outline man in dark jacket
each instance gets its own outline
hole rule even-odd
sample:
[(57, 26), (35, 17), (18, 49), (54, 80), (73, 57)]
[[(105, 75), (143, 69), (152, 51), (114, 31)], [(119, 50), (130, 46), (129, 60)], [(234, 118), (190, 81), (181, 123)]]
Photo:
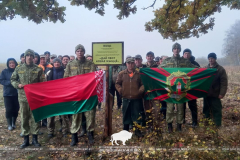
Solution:
[(39, 54), (35, 52), (34, 59), (34, 63), (37, 65), (41, 64), (40, 63), (40, 58)]
[[(64, 69), (61, 65), (61, 60), (57, 58), (56, 58), (52, 61), (53, 63), (53, 68), (50, 68), (48, 72), (47, 72), (45, 76), (46, 76), (47, 81), (60, 79), (63, 78), (64, 74)], [(54, 136), (55, 122), (55, 116), (48, 118), (47, 129), (48, 127), (48, 137), (51, 138)], [(67, 135), (69, 126), (68, 125), (69, 122), (68, 119), (67, 115), (61, 115), (61, 121), (62, 132), (65, 138)]]
[(208, 56), (209, 64), (203, 68), (216, 68), (217, 70), (217, 72), (215, 76), (209, 91), (208, 94), (208, 96), (204, 98), (203, 115), (204, 113), (205, 118), (210, 118), (210, 114), (211, 115), (213, 116), (213, 120), (216, 126), (219, 127), (221, 126), (222, 118), (222, 107), (221, 100), (225, 95), (227, 91), (228, 83), (228, 78), (225, 69), (216, 62), (217, 58), (216, 54), (214, 53), (210, 53)]
[(17, 65), (18, 65), (15, 59), (13, 58), (9, 58), (7, 61), (7, 69), (4, 69), (1, 74), (0, 77), (0, 84), (2, 84), (4, 86), (3, 91), (4, 103), (6, 110), (6, 117), (8, 125), (8, 130), (10, 130), (10, 131), (16, 128), (16, 127), (15, 123), (18, 116), (19, 106), (17, 89), (14, 88), (11, 83), (10, 79)]
[[(197, 100), (195, 99), (196, 100), (192, 100), (187, 102), (190, 110), (191, 110), (192, 118), (192, 124), (191, 122), (192, 127), (196, 127), (198, 123), (197, 116), (198, 118), (197, 104)], [(186, 48), (183, 52), (183, 58), (187, 59), (194, 65), (200, 67), (200, 65), (195, 61), (195, 57), (193, 55), (192, 57), (192, 52), (191, 50), (187, 48), (187, 50)], [(185, 123), (186, 106), (186, 103), (184, 103), (184, 122), (182, 123)]]
[(46, 58), (46, 63), (50, 63), (50, 57), (51, 53), (49, 51), (45, 51), (47, 52), (44, 52), (44, 54)]
[(120, 72), (117, 78), (115, 88), (116, 86), (117, 91), (122, 95), (123, 99), (123, 106), (122, 110), (123, 114), (123, 125), (124, 125), (123, 129), (128, 131), (129, 129), (129, 125), (134, 123), (136, 127), (135, 133), (138, 137), (142, 137), (141, 131), (137, 128), (144, 124), (145, 117), (143, 105), (143, 101), (142, 99), (144, 91), (144, 87), (140, 77), (139, 73), (135, 68), (134, 58), (130, 58), (126, 60), (127, 69), (124, 69), (126, 70)]

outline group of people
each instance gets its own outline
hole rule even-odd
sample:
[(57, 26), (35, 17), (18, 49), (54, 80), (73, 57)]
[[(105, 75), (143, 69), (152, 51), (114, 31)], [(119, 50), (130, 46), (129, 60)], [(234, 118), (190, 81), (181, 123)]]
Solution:
[[(134, 125), (136, 136), (143, 137), (144, 135), (140, 129), (143, 125), (151, 133), (154, 129), (159, 135), (161, 132), (161, 121), (165, 118), (168, 125), (168, 133), (174, 132), (172, 127), (175, 106), (177, 110), (177, 115), (176, 119), (178, 132), (182, 130), (182, 124), (185, 123), (185, 117), (186, 103), (180, 104), (167, 103), (163, 101), (155, 100), (144, 100), (143, 97), (145, 90), (139, 72), (139, 68), (197, 68), (201, 66), (195, 60), (190, 49), (185, 49), (180, 57), (181, 48), (181, 44), (175, 43), (172, 47), (173, 57), (164, 56), (155, 58), (155, 54), (151, 51), (146, 54), (146, 64), (143, 64), (143, 60), (141, 55), (131, 56), (127, 56), (124, 64), (119, 66), (109, 66), (109, 93), (113, 96), (117, 95), (117, 107), (119, 110), (122, 106), (123, 120), (123, 129), (129, 131)], [(28, 104), (24, 90), (24, 85), (59, 79), (87, 73), (98, 70), (94, 64), (90, 55), (85, 55), (85, 47), (80, 44), (75, 47), (76, 58), (72, 55), (57, 56), (47, 51), (42, 55), (37, 54), (34, 50), (29, 49), (20, 56), (21, 61), (19, 66), (15, 59), (11, 58), (7, 59), (7, 69), (3, 70), (0, 76), (0, 82), (4, 87), (4, 102), (6, 110), (6, 117), (8, 125), (8, 130), (13, 130), (16, 126), (16, 121), (20, 107), (21, 123), (21, 135), (25, 138), (21, 148), (29, 147), (29, 135), (32, 134), (32, 144), (37, 147), (41, 146), (38, 141), (40, 122), (35, 123), (33, 116)], [(221, 100), (225, 95), (227, 91), (227, 75), (225, 69), (217, 63), (217, 55), (211, 52), (208, 57), (209, 64), (203, 68), (216, 68), (217, 72), (208, 93), (208, 96), (204, 98), (204, 102), (203, 111), (205, 118), (212, 118), (217, 127), (221, 126), (222, 112), (222, 107)], [(64, 137), (70, 132), (72, 136), (71, 146), (75, 146), (78, 142), (78, 138), (87, 133), (90, 146), (94, 143), (94, 132), (96, 108), (89, 111), (72, 115), (60, 115), (59, 117), (61, 124), (61, 131)], [(197, 100), (192, 100), (187, 102), (192, 114), (192, 127), (198, 126), (198, 119)], [(55, 117), (51, 117), (42, 121), (42, 126), (47, 126), (48, 130), (48, 137), (51, 138), (54, 136), (55, 124)], [(81, 127), (82, 129), (81, 135), (76, 135)], [(111, 106), (113, 109), (114, 98), (112, 98)]]

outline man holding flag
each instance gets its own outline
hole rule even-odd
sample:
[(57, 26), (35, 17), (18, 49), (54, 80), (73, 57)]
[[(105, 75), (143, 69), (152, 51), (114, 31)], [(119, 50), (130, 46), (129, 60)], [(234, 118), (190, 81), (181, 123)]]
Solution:
[[(38, 139), (37, 135), (39, 130), (40, 125), (39, 121), (37, 124), (34, 120), (32, 112), (30, 109), (25, 93), (24, 89), (23, 89), (25, 85), (34, 83), (43, 82), (43, 81), (45, 77), (42, 68), (35, 65), (33, 61), (34, 57), (34, 51), (30, 49), (28, 49), (24, 54), (25, 59), (25, 63), (20, 66), (16, 68), (12, 75), (11, 79), (11, 83), (14, 88), (18, 89), (18, 93), (19, 97), (18, 98), (20, 106), (21, 123), (21, 127), (22, 133), (24, 136), (24, 141), (20, 148), (24, 148), (28, 146), (29, 146), (29, 138), (30, 130), (31, 130), (33, 138), (32, 140), (32, 144), (37, 147), (38, 147), (42, 146), (38, 143)], [(31, 125), (29, 125), (29, 120), (31, 121)]]
[[(192, 64), (191, 64), (189, 60), (182, 57), (181, 58), (179, 54), (181, 50), (181, 46), (179, 43), (175, 43), (172, 47), (173, 56), (166, 59), (165, 59), (159, 67), (162, 68), (194, 68), (198, 67)], [(173, 103), (167, 103), (167, 107), (166, 120), (168, 124), (168, 130), (170, 134), (173, 130), (172, 124), (173, 122), (174, 109), (173, 109), (175, 104)], [(180, 131), (181, 131), (181, 125), (183, 124), (184, 116), (183, 111), (184, 113), (183, 103), (178, 103), (177, 106), (177, 130)], [(181, 86), (179, 84), (178, 88), (179, 87), (181, 90)]]
[(213, 120), (216, 126), (219, 127), (221, 126), (222, 120), (222, 107), (221, 100), (225, 95), (227, 91), (228, 83), (228, 78), (225, 69), (216, 62), (217, 58), (217, 55), (214, 53), (210, 53), (208, 56), (209, 64), (203, 68), (212, 68), (212, 69), (216, 68), (217, 70), (217, 72), (215, 76), (211, 87), (210, 88), (207, 98), (206, 96), (204, 99), (203, 113), (205, 118), (210, 118), (210, 113), (213, 117)]
[[(95, 67), (94, 63), (86, 59), (84, 55), (85, 53), (85, 49), (83, 45), (80, 44), (75, 47), (75, 53), (77, 58), (67, 64), (64, 75), (64, 78), (73, 76), (87, 73), (91, 72), (96, 71), (96, 67)], [(94, 131), (95, 119), (96, 108), (86, 112), (75, 114), (72, 115), (72, 124), (70, 130), (70, 131), (72, 135), (72, 140), (70, 144), (71, 146), (75, 146), (78, 142), (77, 132), (78, 132), (81, 126), (82, 120), (82, 115), (83, 113), (86, 117), (86, 127), (87, 127), (89, 144), (93, 144), (94, 142), (94, 134), (93, 136)]]

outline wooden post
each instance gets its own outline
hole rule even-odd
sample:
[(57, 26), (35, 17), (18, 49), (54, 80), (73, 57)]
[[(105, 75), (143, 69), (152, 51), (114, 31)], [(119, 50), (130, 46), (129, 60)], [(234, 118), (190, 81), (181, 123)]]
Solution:
[(106, 95), (105, 110), (105, 118), (104, 133), (103, 139), (105, 140), (106, 138), (112, 134), (112, 111), (109, 101), (109, 66), (106, 66)]

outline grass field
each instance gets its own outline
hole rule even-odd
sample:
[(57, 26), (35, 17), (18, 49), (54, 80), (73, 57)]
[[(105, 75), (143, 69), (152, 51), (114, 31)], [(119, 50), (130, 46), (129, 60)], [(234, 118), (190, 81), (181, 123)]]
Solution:
[[(56, 118), (56, 131), (54, 139), (48, 139), (46, 127), (40, 129), (45, 133), (39, 136), (39, 141), (42, 145), (41, 150), (36, 152), (35, 149), (32, 145), (26, 149), (20, 149), (18, 148), (24, 140), (19, 136), (20, 132), (20, 116), (17, 121), (17, 128), (12, 132), (7, 130), (5, 115), (5, 110), (2, 95), (2, 87), (0, 84), (0, 159), (54, 159), (70, 159), (68, 160), (77, 159), (145, 159), (194, 159), (199, 160), (215, 159), (217, 160), (222, 159), (227, 160), (240, 159), (240, 131), (239, 127), (240, 113), (240, 108), (239, 104), (240, 100), (240, 85), (239, 81), (240, 77), (240, 67), (225, 67), (229, 78), (229, 84), (228, 93), (222, 101), (223, 107), (222, 111), (223, 113), (222, 126), (220, 129), (216, 129), (211, 121), (208, 122), (209, 125), (205, 126), (205, 120), (203, 118), (202, 110), (203, 104), (201, 99), (198, 100), (198, 113), (199, 125), (196, 129), (192, 129), (188, 124), (183, 125), (183, 132), (175, 132), (172, 134), (168, 134), (165, 121), (160, 122), (162, 125), (162, 135), (157, 137), (155, 133), (146, 134), (144, 138), (138, 139), (134, 134), (131, 140), (127, 140), (125, 148), (119, 140), (120, 146), (111, 146), (110, 137), (103, 141), (104, 121), (104, 109), (97, 111), (96, 116), (95, 139), (95, 143), (92, 149), (94, 148), (99, 152), (92, 151), (90, 155), (86, 155), (86, 152), (82, 152), (84, 148), (88, 148), (87, 143), (87, 136), (79, 139), (78, 147), (69, 147), (71, 140), (71, 134), (67, 138), (63, 138), (62, 134), (57, 131), (59, 127), (59, 122)], [(113, 133), (116, 133), (122, 130), (122, 114), (120, 110), (117, 110), (115, 104), (113, 111)], [(187, 107), (186, 114), (186, 118), (187, 122), (191, 122), (190, 110)], [(137, 150), (129, 151), (125, 149), (130, 149), (126, 147), (138, 147)], [(110, 147), (115, 147), (118, 152), (112, 151)], [(104, 146), (103, 150), (98, 149)], [(17, 150), (15, 151), (9, 149), (11, 149)], [(63, 151), (59, 149), (65, 149)]]

